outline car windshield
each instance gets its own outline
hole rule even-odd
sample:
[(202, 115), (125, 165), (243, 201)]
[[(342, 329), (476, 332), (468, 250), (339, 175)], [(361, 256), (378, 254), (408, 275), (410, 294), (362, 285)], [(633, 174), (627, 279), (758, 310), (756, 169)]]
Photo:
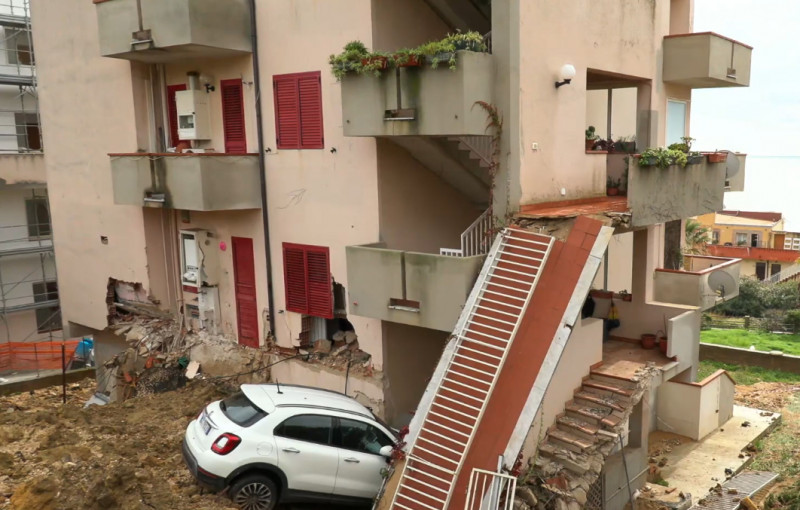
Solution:
[(244, 427), (249, 427), (267, 415), (267, 413), (260, 409), (241, 392), (238, 392), (220, 401), (220, 408), (223, 412), (225, 416), (238, 425)]

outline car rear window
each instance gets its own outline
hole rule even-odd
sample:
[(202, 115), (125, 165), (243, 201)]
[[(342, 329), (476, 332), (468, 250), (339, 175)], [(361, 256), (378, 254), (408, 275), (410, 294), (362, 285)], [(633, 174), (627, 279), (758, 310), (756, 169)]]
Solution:
[(238, 392), (224, 399), (220, 403), (220, 407), (226, 417), (238, 425), (243, 427), (247, 427), (254, 424), (268, 414), (259, 408), (241, 392)]

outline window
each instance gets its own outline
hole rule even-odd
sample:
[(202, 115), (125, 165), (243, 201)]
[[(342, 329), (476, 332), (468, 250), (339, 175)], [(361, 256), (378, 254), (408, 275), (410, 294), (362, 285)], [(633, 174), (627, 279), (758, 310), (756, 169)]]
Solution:
[(746, 233), (736, 233), (735, 238), (735, 244), (738, 246), (743, 246), (747, 245), (748, 241), (748, 234)]
[(170, 137), (168, 144), (171, 147), (176, 147), (180, 141), (178, 131), (178, 121), (176, 99), (176, 92), (183, 91), (187, 88), (185, 84), (177, 84), (175, 85), (168, 85), (167, 90), (168, 116), (169, 123)]
[(667, 116), (666, 139), (666, 144), (680, 143), (682, 137), (686, 136), (687, 103), (683, 101), (673, 100), (668, 100), (667, 105)]
[(321, 75), (320, 71), (273, 76), (277, 145), (278, 149), (323, 149), (324, 145), (321, 90)]
[(284, 274), (286, 298), (286, 309), (290, 311), (329, 319), (333, 319), (333, 296), (328, 247), (283, 243)]
[(15, 120), (16, 132), (18, 149), (22, 151), (38, 151), (42, 150), (42, 144), (38, 116), (34, 113), (14, 113)]
[(392, 445), (393, 441), (377, 428), (369, 424), (354, 420), (339, 418), (339, 433), (337, 439), (336, 445), (345, 449), (358, 451), (372, 454), (379, 455), (381, 447)]
[(712, 244), (716, 245), (720, 243), (720, 230), (713, 230), (712, 233)]
[[(38, 333), (45, 333), (51, 331), (62, 330), (60, 310), (59, 306), (57, 305), (36, 309), (37, 329)], [(32, 286), (35, 303), (40, 303), (58, 300), (58, 291), (57, 282), (52, 281), (35, 283)]]
[(241, 79), (221, 80), (222, 109), (225, 151), (227, 153), (234, 153), (243, 154), (247, 152), (246, 143), (242, 83)]
[(41, 196), (36, 196), (25, 200), (28, 231), (28, 236), (32, 238), (51, 237), (51, 225), (47, 197)]
[(759, 235), (758, 233), (754, 233), (750, 235), (750, 246), (753, 247), (758, 247), (760, 243), (759, 242)]
[(245, 396), (243, 392), (238, 392), (224, 399), (220, 403), (220, 408), (225, 416), (238, 425), (245, 427), (252, 425), (268, 414), (256, 406)]
[(333, 430), (332, 417), (328, 416), (312, 415), (299, 415), (287, 419), (275, 428), (273, 433), (277, 436), (302, 441), (320, 444), (330, 445), (332, 442), (332, 434)]

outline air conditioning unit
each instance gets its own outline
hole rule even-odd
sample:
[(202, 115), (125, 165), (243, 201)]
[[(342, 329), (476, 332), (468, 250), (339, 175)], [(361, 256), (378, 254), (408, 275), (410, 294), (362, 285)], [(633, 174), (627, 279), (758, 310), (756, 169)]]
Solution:
[(211, 125), (208, 94), (202, 91), (190, 89), (176, 92), (175, 98), (178, 121), (178, 135), (181, 140), (211, 140)]

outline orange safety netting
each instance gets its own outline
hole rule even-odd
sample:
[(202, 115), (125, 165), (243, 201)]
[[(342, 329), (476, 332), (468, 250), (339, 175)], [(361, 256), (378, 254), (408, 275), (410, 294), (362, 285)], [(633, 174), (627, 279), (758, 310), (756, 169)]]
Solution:
[(64, 363), (69, 364), (81, 339), (58, 342), (10, 342), (0, 344), (0, 370), (26, 370), (49, 369), (62, 369), (62, 344), (64, 348)]

